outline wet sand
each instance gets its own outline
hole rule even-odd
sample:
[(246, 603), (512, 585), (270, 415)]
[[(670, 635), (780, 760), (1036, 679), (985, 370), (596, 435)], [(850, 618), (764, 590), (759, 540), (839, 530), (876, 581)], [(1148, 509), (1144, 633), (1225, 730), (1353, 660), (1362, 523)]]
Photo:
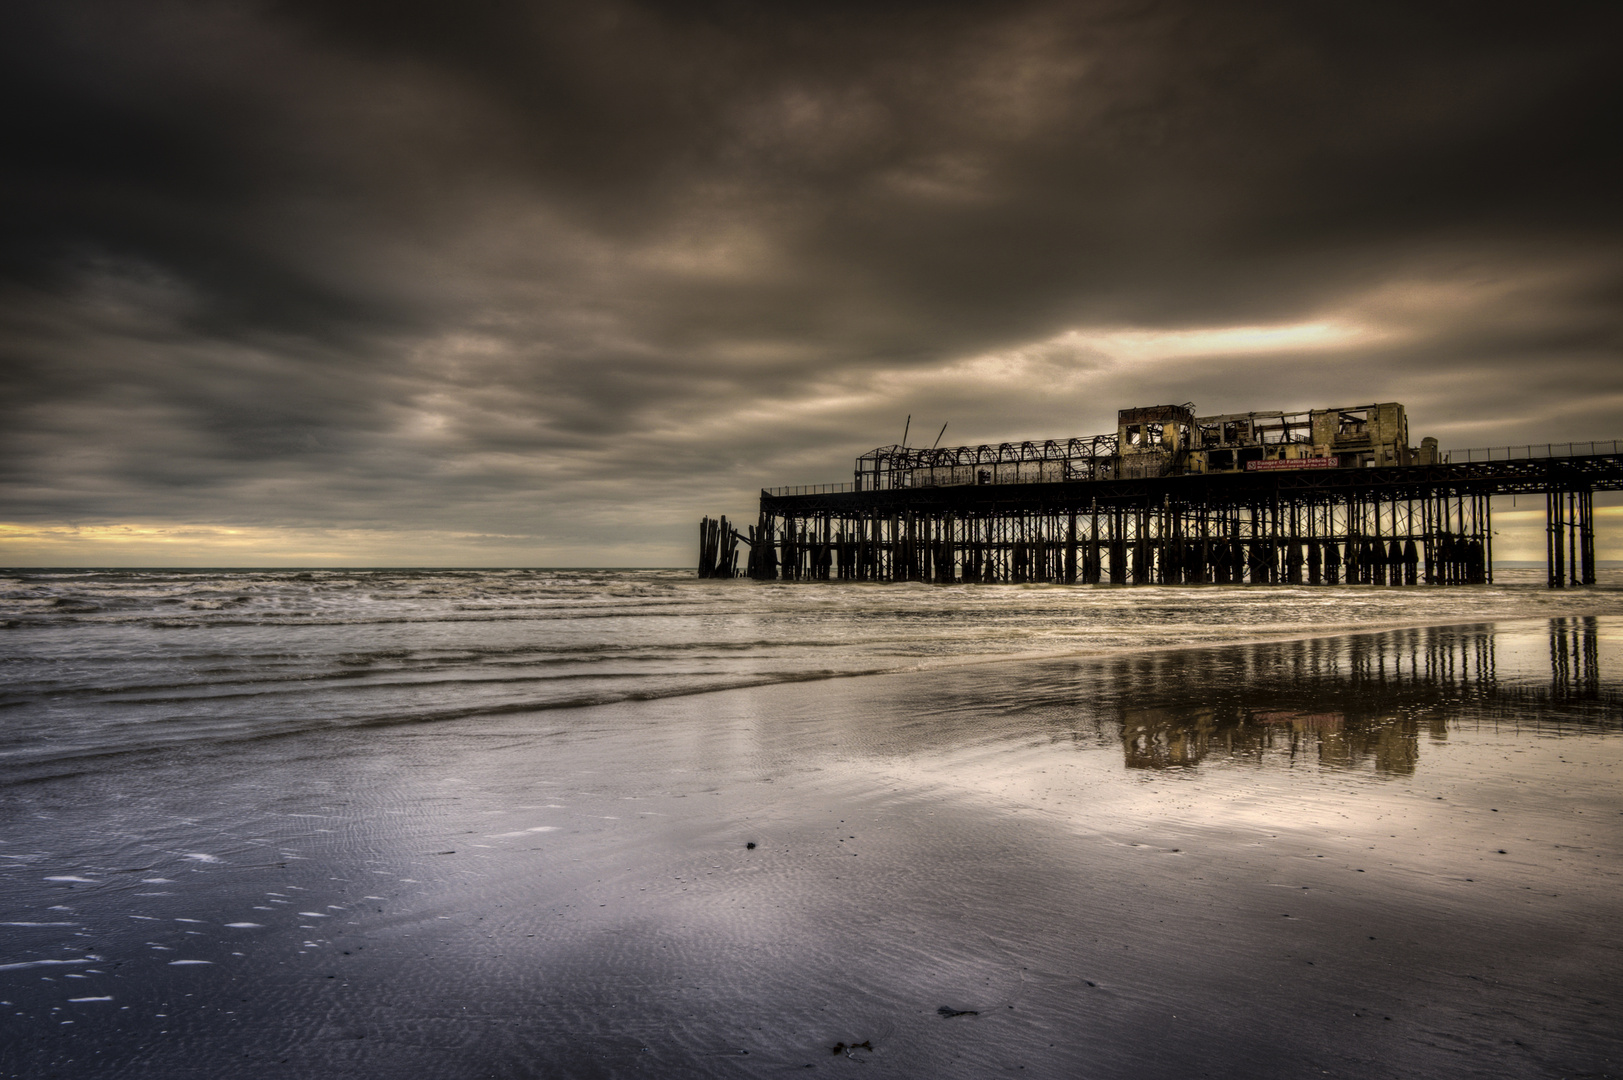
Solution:
[(0, 1069), (5, 1075), (458, 1077), (763, 1076), (806, 1072), (909, 1076), (1271, 1077), (1602, 1076), (1622, 1069), (1619, 897), (1623, 876), (1623, 626), (1592, 619), (1464, 627), (791, 684), (648, 703), (286, 738), (112, 762), (95, 771), (7, 787)]

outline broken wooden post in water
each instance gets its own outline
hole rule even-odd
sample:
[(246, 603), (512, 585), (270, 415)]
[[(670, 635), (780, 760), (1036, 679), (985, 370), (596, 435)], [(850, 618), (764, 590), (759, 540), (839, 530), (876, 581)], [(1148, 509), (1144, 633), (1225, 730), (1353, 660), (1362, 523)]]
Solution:
[[(717, 520), (702, 518), (700, 526), (700, 547), (698, 576), (702, 578), (731, 578), (737, 576), (737, 544), (744, 539), (733, 528), (724, 516)], [(751, 539), (743, 541), (751, 545), (750, 565), (754, 567), (757, 556), (757, 546), (755, 542), (755, 530), (751, 529)]]

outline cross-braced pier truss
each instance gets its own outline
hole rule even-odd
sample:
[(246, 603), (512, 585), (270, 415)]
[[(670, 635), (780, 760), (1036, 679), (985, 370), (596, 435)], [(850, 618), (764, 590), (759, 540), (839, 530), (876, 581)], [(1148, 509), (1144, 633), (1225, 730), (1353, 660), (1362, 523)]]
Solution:
[(886, 447), (859, 458), (854, 484), (763, 490), (757, 523), (745, 533), (707, 518), (701, 533), (701, 576), (749, 576), (757, 579), (1114, 584), (1469, 584), (1493, 580), (1492, 495), (1544, 495), (1546, 504), (1548, 581), (1552, 588), (1595, 583), (1594, 491), (1623, 489), (1623, 442), (1438, 453), (1434, 439), (1409, 449), (1401, 406), (1373, 406), (1348, 420), (1349, 410), (1195, 418), (1187, 405), (1123, 411), (1118, 436), (931, 450)]

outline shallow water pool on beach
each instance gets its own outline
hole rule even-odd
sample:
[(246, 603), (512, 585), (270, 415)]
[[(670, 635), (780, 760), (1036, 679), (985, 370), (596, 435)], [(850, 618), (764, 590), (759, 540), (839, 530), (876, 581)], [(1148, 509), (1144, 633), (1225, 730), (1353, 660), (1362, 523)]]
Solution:
[[(1234, 620), (1184, 649), (1165, 640), (1202, 595), (1239, 610), (1248, 590), (981, 591), (989, 653), (1012, 641), (1017, 660), (974, 664), (967, 620), (978, 590), (862, 590), (897, 612), (883, 631), (845, 613), (841, 596), (754, 588), (699, 599), (670, 584), (691, 626), (714, 620), (712, 644), (745, 627), (781, 652), (766, 666), (793, 676), (756, 683), (725, 657), (726, 689), (573, 705), (543, 696), (534, 710), (443, 677), (448, 621), (340, 714), (334, 630), (285, 648), (303, 711), (255, 691), (199, 705), (172, 688), (201, 663), (172, 642), (207, 635), (233, 678), (270, 653), (265, 627), (112, 628), (42, 619), (0, 633), (35, 681), (13, 683), (11, 712), (37, 724), (77, 716), (111, 734), (100, 756), (82, 731), (43, 748), (17, 735), (0, 770), (0, 1074), (11, 1076), (761, 1076), (810, 1070), (905, 1076), (1559, 1076), (1616, 1074), (1620, 1062), (1617, 897), (1623, 878), (1623, 625), (1609, 591), (1504, 602), (1469, 589), (1380, 608), (1399, 590), (1341, 590), (1317, 603), (1364, 604), (1416, 624), (1436, 597), (1447, 623), (1315, 636), (1283, 617), (1234, 642)], [(798, 664), (821, 649), (884, 674), (811, 679), (834, 663)], [(420, 660), (425, 699), (392, 696)], [(409, 723), (348, 722), (396, 703)], [(172, 697), (130, 689), (141, 666)], [(480, 707), (435, 720), (462, 693)], [(120, 646), (136, 659), (118, 669), (100, 659)]]

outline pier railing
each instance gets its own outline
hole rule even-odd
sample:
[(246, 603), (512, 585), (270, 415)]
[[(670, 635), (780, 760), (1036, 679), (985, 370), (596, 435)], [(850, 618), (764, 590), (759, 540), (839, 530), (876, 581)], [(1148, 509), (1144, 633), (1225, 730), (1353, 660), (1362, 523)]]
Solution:
[(1519, 460), (1614, 455), (1623, 453), (1623, 441), (1614, 440), (1556, 444), (1535, 444), (1445, 451), (1442, 456), (1443, 463), (1448, 464), (1502, 460)]
[(826, 484), (772, 487), (762, 489), (766, 494), (773, 497), (796, 495), (820, 494), (850, 492), (855, 490), (855, 486), (852, 482)]

